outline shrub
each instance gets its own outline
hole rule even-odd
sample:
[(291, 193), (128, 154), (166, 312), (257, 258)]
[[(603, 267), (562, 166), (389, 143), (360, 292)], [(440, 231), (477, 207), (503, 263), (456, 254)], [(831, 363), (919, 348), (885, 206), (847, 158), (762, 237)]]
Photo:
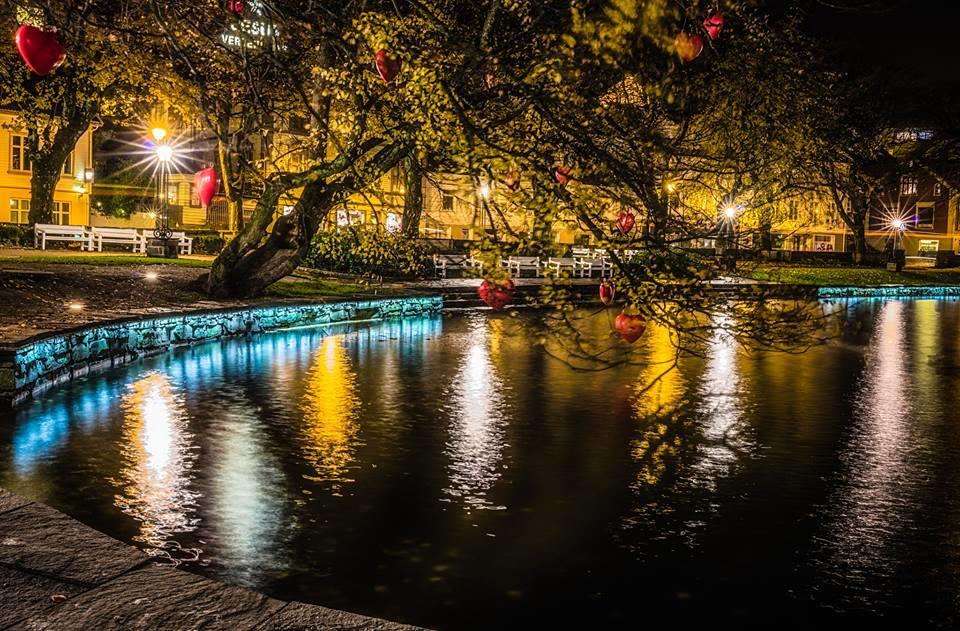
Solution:
[(191, 235), (193, 238), (193, 251), (198, 254), (217, 255), (223, 248), (226, 244), (226, 239), (218, 233), (211, 234), (197, 234)]
[(0, 224), (0, 246), (18, 246), (29, 247), (33, 245), (33, 231), (31, 227), (26, 225), (10, 224)]
[(335, 232), (321, 232), (313, 240), (306, 264), (314, 268), (337, 272), (388, 277), (415, 277), (424, 275), (427, 265), (427, 251), (422, 244), (401, 234), (351, 228), (347, 230)]

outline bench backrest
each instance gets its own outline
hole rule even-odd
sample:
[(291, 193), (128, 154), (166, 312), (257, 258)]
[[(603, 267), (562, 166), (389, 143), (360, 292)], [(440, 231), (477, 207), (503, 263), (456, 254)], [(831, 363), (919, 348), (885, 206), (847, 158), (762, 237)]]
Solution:
[(40, 233), (62, 235), (75, 235), (80, 236), (84, 235), (86, 228), (82, 226), (66, 225), (50, 224), (35, 224), (35, 233)]
[(112, 228), (92, 227), (91, 232), (95, 235), (113, 238), (127, 238), (132, 240), (136, 240), (140, 238), (139, 234), (136, 230), (121, 228)]
[(523, 265), (539, 265), (539, 257), (533, 257), (511, 256), (507, 261)]

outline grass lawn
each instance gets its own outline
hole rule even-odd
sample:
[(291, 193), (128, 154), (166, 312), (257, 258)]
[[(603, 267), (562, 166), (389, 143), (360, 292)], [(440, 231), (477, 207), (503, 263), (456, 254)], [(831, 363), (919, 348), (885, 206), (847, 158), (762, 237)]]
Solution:
[[(267, 291), (267, 295), (286, 298), (308, 298), (326, 296), (341, 296), (372, 292), (369, 286), (334, 280), (316, 279), (306, 281), (280, 281), (270, 286)], [(382, 289), (379, 293), (386, 293)]]
[(154, 265), (175, 265), (184, 267), (207, 268), (212, 262), (208, 260), (179, 258), (171, 259), (137, 256), (111, 255), (97, 255), (63, 254), (61, 255), (41, 255), (7, 256), (0, 257), (0, 263), (60, 264), (67, 265), (123, 266)]
[(899, 273), (880, 268), (834, 267), (822, 267), (762, 264), (737, 270), (741, 276), (758, 280), (829, 287), (834, 286), (858, 286), (865, 287), (889, 284), (906, 285), (960, 285), (960, 268), (938, 269), (910, 269)]

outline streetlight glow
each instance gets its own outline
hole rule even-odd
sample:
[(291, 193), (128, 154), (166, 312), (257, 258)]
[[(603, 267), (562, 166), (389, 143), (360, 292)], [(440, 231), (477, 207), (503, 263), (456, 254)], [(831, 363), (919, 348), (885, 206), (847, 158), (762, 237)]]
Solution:
[(159, 143), (168, 135), (168, 131), (162, 127), (158, 126), (151, 129), (151, 134), (155, 141)]
[(479, 186), (479, 192), (480, 196), (484, 199), (488, 199), (490, 195), (490, 188), (488, 184), (484, 182)]
[(172, 160), (173, 156), (173, 148), (169, 145), (163, 144), (157, 146), (156, 151), (156, 155), (157, 159), (161, 162), (168, 162)]
[(737, 211), (736, 207), (732, 206), (729, 206), (724, 209), (724, 215), (729, 221), (735, 218)]
[(906, 227), (906, 223), (900, 218), (896, 218), (892, 220), (891, 225), (895, 230), (899, 231), (903, 231)]

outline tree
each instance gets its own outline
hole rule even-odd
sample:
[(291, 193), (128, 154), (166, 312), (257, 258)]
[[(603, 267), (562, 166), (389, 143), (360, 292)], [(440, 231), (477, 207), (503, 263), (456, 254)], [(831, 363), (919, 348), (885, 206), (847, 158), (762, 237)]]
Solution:
[(112, 0), (73, 0), (66, 2), (49, 2), (38, 0), (0, 0), (0, 27), (5, 32), (14, 32), (17, 23), (30, 23), (40, 26), (57, 28), (60, 40), (67, 50), (67, 58), (64, 64), (49, 75), (41, 77), (32, 73), (15, 52), (0, 53), (0, 107), (14, 109), (27, 133), (27, 150), (32, 167), (30, 223), (51, 222), (54, 206), (54, 191), (67, 159), (80, 137), (102, 117), (123, 118), (133, 112), (140, 96), (144, 93), (144, 81), (149, 75), (141, 56), (133, 53), (132, 44), (138, 37), (130, 28), (137, 3)]

